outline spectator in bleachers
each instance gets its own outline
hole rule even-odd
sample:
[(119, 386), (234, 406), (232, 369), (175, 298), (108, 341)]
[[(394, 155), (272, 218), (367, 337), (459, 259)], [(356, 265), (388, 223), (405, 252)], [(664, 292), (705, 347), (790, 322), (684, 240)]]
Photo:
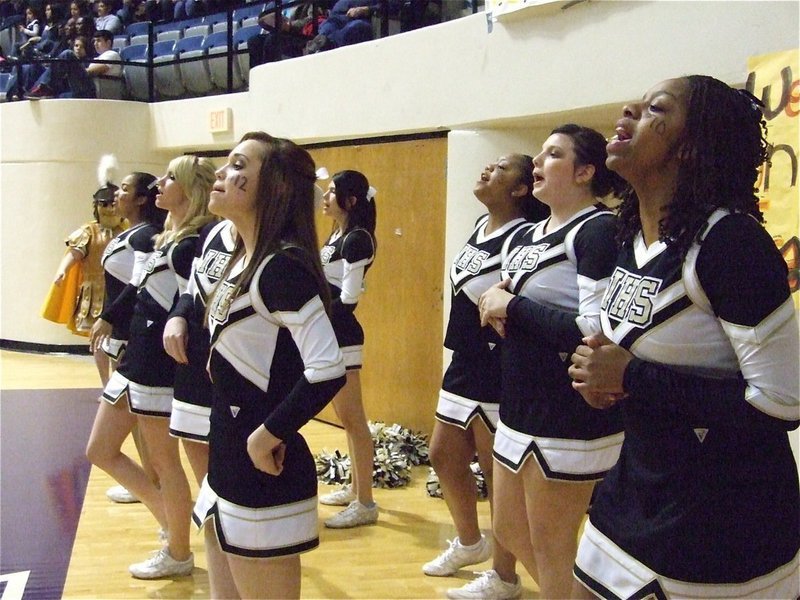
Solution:
[(123, 25), (124, 28), (133, 23), (147, 20), (144, 0), (122, 0), (122, 6), (116, 13)]
[(70, 4), (70, 16), (65, 23), (61, 37), (71, 43), (78, 35), (91, 39), (95, 31), (94, 19), (91, 14), (89, 6), (85, 0), (73, 0)]
[[(62, 6), (52, 1), (45, 6), (46, 24), (39, 39), (33, 38), (20, 47), (20, 56), (27, 58), (45, 58), (58, 55), (65, 47), (67, 42), (61, 38), (63, 15)], [(35, 83), (45, 70), (45, 64), (41, 62), (34, 62), (19, 65), (13, 71), (8, 87), (7, 98), (11, 100), (32, 88)], [(80, 43), (84, 47), (87, 41), (83, 39)]]
[(29, 5), (25, 11), (25, 22), (16, 25), (18, 38), (16, 49), (18, 51), (20, 46), (35, 37), (39, 38), (42, 28), (40, 20), (39, 8), (33, 5)]
[(247, 44), (250, 60), (250, 68), (268, 62), (277, 61), (284, 57), (297, 57), (302, 55), (303, 49), (309, 41), (315, 37), (318, 31), (319, 24), (325, 20), (326, 12), (317, 2), (307, 1), (285, 11), (283, 16), (280, 20), (280, 34), (276, 30), (276, 15), (274, 3), (270, 2), (265, 10), (261, 12), (258, 18), (258, 24), (262, 27), (262, 31), (249, 39)]
[(14, 27), (25, 22), (25, 13), (27, 6), (26, 0), (0, 0), (0, 30)]
[(176, 21), (185, 19), (198, 17), (209, 14), (214, 10), (215, 4), (213, 0), (175, 0), (173, 7), (173, 19)]
[(39, 57), (52, 55), (53, 51), (57, 49), (62, 49), (61, 32), (63, 17), (62, 5), (55, 2), (51, 2), (45, 5), (45, 24), (40, 33), (40, 35), (31, 37), (26, 43), (20, 46), (20, 55), (28, 57)]
[[(85, 67), (86, 55), (80, 56), (85, 51), (80, 48), (77, 38), (72, 50), (66, 50), (58, 55), (58, 61), (53, 62), (51, 66), (47, 68), (31, 91), (25, 94), (25, 98), (33, 100), (56, 97), (75, 98), (96, 98), (96, 93), (93, 78), (98, 76), (115, 77), (120, 77), (122, 72), (121, 65), (102, 62), (91, 62)], [(112, 49), (113, 41), (113, 35), (108, 30), (98, 30), (93, 37), (93, 43), (98, 61), (121, 61), (120, 55)]]
[(327, 19), (320, 25), (318, 35), (305, 46), (304, 54), (312, 54), (320, 51), (370, 40), (374, 38), (371, 20), (372, 16), (379, 8), (380, 2), (376, 0), (337, 0), (330, 12)]
[(95, 4), (95, 10), (97, 15), (94, 20), (96, 30), (108, 30), (114, 35), (121, 33), (123, 29), (123, 24), (117, 15), (113, 13), (112, 9), (111, 0), (98, 0)]

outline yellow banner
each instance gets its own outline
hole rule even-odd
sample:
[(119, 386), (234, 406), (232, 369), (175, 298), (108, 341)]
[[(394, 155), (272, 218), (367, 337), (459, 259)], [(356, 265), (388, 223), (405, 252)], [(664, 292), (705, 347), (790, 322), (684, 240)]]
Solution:
[(764, 112), (768, 125), (768, 139), (772, 147), (769, 164), (762, 168), (758, 184), (761, 210), (764, 214), (767, 228), (784, 257), (789, 268), (789, 283), (796, 307), (800, 307), (800, 195), (797, 185), (798, 169), (798, 150), (800, 143), (798, 132), (798, 117), (800, 107), (800, 52), (796, 49), (753, 57), (748, 60), (747, 90), (762, 101), (765, 106)]

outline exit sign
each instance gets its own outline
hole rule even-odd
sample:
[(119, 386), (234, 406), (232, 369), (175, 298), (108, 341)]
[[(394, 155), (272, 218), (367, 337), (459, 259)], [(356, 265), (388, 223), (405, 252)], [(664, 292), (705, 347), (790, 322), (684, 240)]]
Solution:
[(218, 133), (229, 132), (231, 129), (232, 115), (232, 109), (230, 108), (210, 111), (209, 116), (209, 129), (211, 133)]

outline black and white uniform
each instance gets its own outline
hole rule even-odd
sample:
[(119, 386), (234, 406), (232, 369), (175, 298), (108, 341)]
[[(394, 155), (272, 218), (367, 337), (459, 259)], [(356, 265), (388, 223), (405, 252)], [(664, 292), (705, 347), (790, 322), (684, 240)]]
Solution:
[(212, 222), (200, 230), (197, 250), (186, 292), (180, 298), (171, 312), (170, 317), (183, 317), (187, 324), (187, 351), (188, 364), (176, 364), (170, 427), (170, 432), (173, 436), (201, 442), (208, 442), (212, 396), (212, 385), (207, 370), (210, 344), (209, 332), (204, 323), (207, 300), (231, 259), (235, 243), (232, 232), (232, 224), (227, 222)]
[(101, 264), (104, 268), (105, 294), (102, 318), (112, 325), (112, 335), (103, 342), (102, 350), (113, 360), (118, 361), (125, 349), (129, 334), (129, 328), (138, 284), (141, 279), (146, 261), (153, 252), (153, 239), (162, 229), (150, 223), (140, 223), (121, 233), (112, 239), (106, 247), (101, 258)]
[(366, 230), (357, 227), (344, 235), (338, 230), (332, 234), (321, 250), (321, 263), (331, 291), (331, 320), (348, 370), (361, 368), (364, 339), (364, 332), (354, 313), (360, 296), (364, 291), (364, 281), (366, 273), (374, 260), (375, 250), (373, 238)]
[[(243, 268), (239, 260), (210, 301), (209, 327), (211, 332), (210, 370), (213, 383), (209, 468), (194, 509), (194, 520), (199, 527), (211, 516), (223, 551), (248, 557), (270, 557), (292, 555), (309, 550), (319, 545), (317, 515), (317, 479), (313, 456), (298, 430), (319, 412), (345, 383), (345, 368), (334, 332), (320, 297), (318, 285), (297, 247), (288, 247), (264, 259), (255, 273), (248, 289), (234, 298), (230, 298)], [(280, 476), (271, 476), (255, 468), (247, 452), (247, 437), (262, 424), (286, 445), (284, 465)]]
[(529, 223), (521, 218), (510, 221), (488, 235), (485, 230), (490, 216), (486, 215), (479, 218), (470, 238), (455, 258), (450, 268), (451, 304), (444, 345), (453, 352), (450, 364), (444, 374), (435, 416), (439, 421), (467, 429), (474, 418), (479, 418), (491, 432), (495, 432), (498, 423), (501, 381), (500, 349), (501, 337), (490, 327), (481, 327), (478, 303), (481, 295), (493, 285), (500, 282), (501, 252), (505, 240)]
[(603, 333), (636, 356), (624, 374), (624, 389), (630, 396), (621, 402), (625, 423), (625, 440), (619, 461), (599, 486), (576, 559), (575, 576), (603, 598), (797, 598), (800, 593), (800, 503), (797, 469), (786, 433), (800, 424), (797, 316), (787, 286), (787, 267), (766, 231), (751, 217), (719, 210), (711, 215), (701, 244), (694, 243), (684, 260), (674, 247), (658, 241), (646, 247), (640, 234), (622, 248), (602, 305)]
[(509, 289), (516, 296), (507, 306), (506, 336), (502, 348), (502, 396), (499, 422), (494, 444), (494, 457), (505, 467), (517, 473), (529, 456), (533, 456), (547, 480), (590, 481), (600, 479), (617, 460), (623, 436), (619, 410), (603, 411), (591, 408), (572, 387), (568, 371), (570, 355), (585, 336), (599, 332), (600, 303), (614, 265), (617, 249), (614, 239), (616, 223), (614, 215), (600, 204), (581, 210), (555, 231), (544, 233), (550, 219), (531, 226), (508, 239), (504, 249), (502, 275), (513, 280)]
[(163, 349), (163, 330), (170, 311), (180, 295), (186, 288), (198, 237), (196, 233), (156, 250), (145, 264), (143, 278), (139, 286), (132, 318), (128, 346), (117, 369), (112, 375), (103, 393), (104, 399), (113, 404), (126, 394), (131, 412), (148, 416), (169, 417), (172, 405), (175, 362)]

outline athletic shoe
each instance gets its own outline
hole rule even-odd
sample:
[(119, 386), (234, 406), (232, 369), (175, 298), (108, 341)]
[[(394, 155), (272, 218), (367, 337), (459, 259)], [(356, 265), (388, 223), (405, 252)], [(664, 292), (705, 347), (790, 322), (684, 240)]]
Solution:
[(521, 583), (519, 577), (515, 576), (517, 580), (513, 583), (504, 582), (494, 570), (489, 570), (479, 574), (479, 577), (460, 588), (449, 588), (446, 593), (447, 598), (454, 599), (476, 599), (509, 600), (517, 597), (521, 591)]
[(114, 502), (123, 504), (140, 502), (141, 501), (132, 494), (122, 485), (117, 485), (107, 489), (106, 494), (107, 498)]
[(191, 574), (194, 567), (194, 558), (192, 553), (187, 560), (181, 561), (177, 561), (171, 556), (167, 546), (163, 548), (155, 552), (151, 558), (143, 562), (130, 565), (129, 570), (132, 576), (139, 579), (156, 579), (183, 576), (187, 576)]
[(41, 84), (34, 86), (34, 88), (24, 95), (24, 98), (31, 100), (36, 100), (40, 99), (53, 98), (55, 97), (55, 92), (45, 84)]
[(376, 523), (378, 518), (378, 505), (373, 503), (373, 507), (368, 507), (356, 500), (349, 504), (347, 508), (325, 521), (325, 526), (329, 528), (349, 528)]
[(356, 498), (352, 491), (351, 486), (345, 484), (341, 489), (324, 495), (319, 498), (319, 502), (324, 505), (343, 506), (349, 506)]
[(491, 555), (491, 546), (482, 534), (480, 541), (474, 545), (469, 547), (462, 545), (458, 537), (449, 542), (450, 546), (434, 560), (425, 564), (422, 569), (425, 574), (431, 576), (449, 576), (455, 573), (462, 567), (480, 563), (488, 559)]

